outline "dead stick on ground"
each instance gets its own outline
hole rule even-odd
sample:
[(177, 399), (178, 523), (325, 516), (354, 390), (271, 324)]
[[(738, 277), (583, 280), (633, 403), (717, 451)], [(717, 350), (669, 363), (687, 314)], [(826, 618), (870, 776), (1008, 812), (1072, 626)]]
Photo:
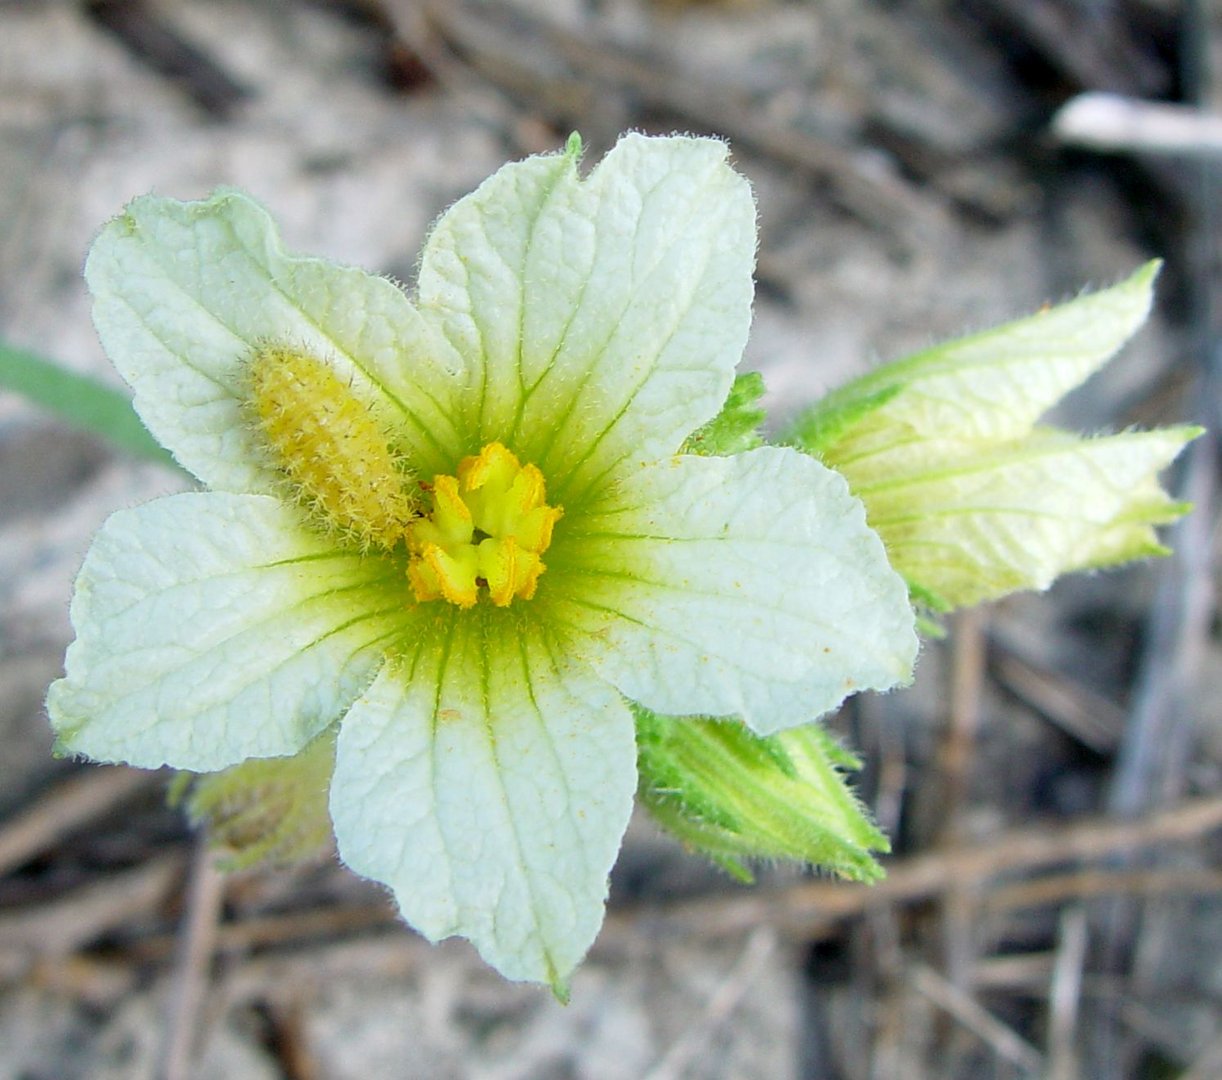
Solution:
[(1058, 904), (1071, 899), (1078, 900), (1111, 895), (1150, 897), (1177, 895), (1222, 895), (1222, 871), (1203, 869), (1180, 870), (1162, 869), (1132, 871), (1124, 870), (1088, 870), (1055, 875), (993, 888), (981, 896), (980, 901), (983, 908), (992, 914)]
[[(940, 896), (952, 882), (961, 887), (980, 885), (999, 873), (1027, 872), (1057, 863), (1089, 862), (1118, 853), (1199, 838), (1222, 827), (1222, 800), (1221, 796), (1191, 800), (1167, 811), (1137, 821), (1091, 820), (1066, 827), (1043, 826), (1004, 833), (974, 845), (940, 850), (891, 864), (886, 880), (870, 888), (826, 882), (807, 882), (771, 893), (761, 889), (748, 896), (687, 901), (649, 912), (648, 918), (655, 926), (686, 928), (707, 936), (738, 934), (755, 925), (769, 923), (788, 933), (805, 936), (836, 920), (854, 915), (875, 905)], [(640, 916), (625, 911), (612, 919), (635, 922)]]
[[(216, 951), (236, 954), (225, 980), (223, 996), (228, 1003), (249, 1000), (296, 985), (375, 973), (400, 977), (428, 961), (431, 947), (403, 929), (386, 904), (320, 909), (269, 916), (219, 927)], [(663, 922), (653, 909), (613, 910), (590, 953), (594, 962), (621, 954), (626, 947), (639, 953), (643, 934), (652, 931), (699, 937), (709, 926), (709, 901), (682, 901), (665, 910)], [(1200, 871), (1180, 874), (1161, 873), (1098, 875), (1067, 874), (1048, 881), (1058, 883), (1058, 896), (1040, 896), (1039, 902), (1099, 895), (1109, 886), (1123, 892), (1217, 892), (1222, 886), (1222, 871)], [(984, 978), (978, 985), (1009, 985), (1015, 981), (1011, 969), (1019, 962), (1026, 974), (1018, 981), (1042, 997), (1055, 959), (1046, 955), (1038, 957), (1009, 957), (984, 962), (978, 971), (1006, 967), (1004, 979)], [(173, 942), (159, 936), (136, 943), (125, 952), (130, 961), (139, 964), (164, 957)], [(816, 937), (835, 928), (837, 916), (816, 924), (808, 918), (795, 932)], [(857, 900), (855, 908), (841, 913), (845, 916), (860, 914), (870, 908), (868, 888), (846, 887)], [(892, 898), (892, 903), (924, 899), (924, 891)], [(795, 930), (792, 923), (775, 927), (777, 934)], [(1092, 980), (1083, 980), (1089, 992)], [(0, 971), (5, 958), (0, 952)]]
[[(325, 939), (350, 938), (402, 925), (402, 921), (390, 903), (373, 905), (354, 905), (308, 909), (279, 914), (253, 916), (217, 927), (214, 948), (218, 954), (242, 954), (253, 950)], [(127, 955), (138, 961), (163, 961), (174, 949), (177, 940), (167, 935), (147, 938), (133, 943), (127, 950)]]
[(646, 1080), (676, 1080), (685, 1075), (701, 1049), (707, 1045), (712, 1035), (728, 1020), (762, 972), (778, 945), (774, 932), (762, 927), (753, 931), (731, 971), (727, 973), (697, 1019), (646, 1075)]
[[(237, 960), (227, 979), (225, 995), (228, 1000), (244, 1000), (261, 995), (272, 985), (281, 989), (298, 978), (310, 980), (330, 977), (327, 958), (354, 952), (378, 956), (378, 962), (368, 969), (402, 971), (424, 961), (427, 950), (418, 939), (402, 931), (401, 922), (388, 904), (316, 909), (260, 916), (218, 927), (214, 951)], [(991, 912), (995, 895), (1001, 910), (1093, 897), (1116, 892), (1132, 895), (1222, 894), (1222, 871), (1199, 870), (1174, 872), (1089, 872), (1059, 875), (1039, 881), (1006, 887), (981, 898)], [(1010, 969), (1020, 962), (1026, 974), (1021, 981), (1043, 993), (1054, 960), (1051, 956), (992, 959), (977, 965), (973, 981), (976, 986), (1009, 985), (1014, 977)], [(635, 948), (640, 946), (642, 930), (653, 925), (653, 912), (641, 911), (634, 916), (613, 910), (591, 954), (595, 959), (616, 953), (630, 940)], [(163, 961), (177, 942), (167, 935), (136, 940), (124, 950), (122, 965)], [(693, 914), (697, 922), (688, 930), (680, 907), (666, 911), (667, 927), (683, 933), (700, 933), (707, 913), (703, 905)], [(29, 966), (29, 958), (0, 948), (0, 977), (14, 977)], [(831, 918), (813, 930), (813, 937), (835, 928), (836, 920)], [(888, 922), (894, 918), (893, 906), (876, 909)], [(899, 966), (898, 946), (891, 947), (893, 970)], [(1037, 896), (1019, 891), (1032, 886), (1044, 887)], [(871, 909), (864, 901), (852, 915)], [(868, 900), (868, 890), (855, 888), (855, 892)], [(359, 971), (361, 960), (344, 969)]]
[(921, 965), (912, 969), (911, 980), (914, 988), (991, 1046), (998, 1056), (1032, 1073), (1041, 1074), (1043, 1069), (1043, 1058), (1039, 1051), (984, 1008), (971, 996), (953, 985), (928, 967)]
[(9, 909), (0, 914), (0, 975), (35, 959), (66, 955), (91, 942), (107, 931), (116, 928), (153, 909), (163, 901), (180, 871), (182, 859), (175, 853), (150, 859), (131, 869), (112, 871), (63, 896), (17, 909)]
[[(969, 800), (975, 751), (980, 723), (985, 676), (986, 646), (985, 630), (987, 615), (982, 609), (969, 609), (955, 619), (949, 722), (939, 750), (938, 779), (942, 816), (935, 833), (939, 845), (946, 846), (963, 841), (966, 832), (963, 815)], [(974, 891), (952, 885), (944, 894), (941, 913), (943, 965), (950, 982), (960, 989), (968, 987), (975, 958), (973, 919), (976, 905)]]
[(990, 666), (998, 683), (1062, 731), (1099, 754), (1113, 754), (1119, 744), (1125, 721), (1124, 711), (1110, 699), (1063, 674), (1041, 665), (1022, 653), (1003, 629), (992, 628), (989, 635), (995, 657)]
[(972, 769), (982, 707), (981, 702), (985, 678), (987, 612), (977, 607), (957, 614), (953, 634), (953, 653), (948, 724), (939, 748), (938, 779), (942, 789), (940, 798), (942, 817), (937, 830), (938, 839), (944, 844), (960, 841), (963, 835), (961, 816), (970, 792)]
[[(1038, 851), (1029, 848), (1030, 831), (1003, 833), (982, 844), (892, 863), (887, 881), (873, 888), (829, 883), (801, 883), (758, 902), (756, 897), (685, 900), (661, 907), (621, 908), (610, 911), (606, 931), (593, 950), (614, 948), (616, 939), (638, 938), (641, 927), (662, 926), (683, 933), (737, 933), (752, 923), (774, 919), (778, 931), (805, 936), (824, 932), (842, 918), (928, 898), (947, 888), (950, 875), (958, 874), (978, 885), (997, 870), (1031, 871), (1053, 862), (1097, 856), (1156, 843), (1192, 840), (1222, 825), (1222, 799), (1189, 803), (1152, 820), (1119, 827), (1093, 822), (1042, 834)], [(1222, 870), (1130, 871), (1082, 870), (982, 890), (978, 902), (992, 913), (1118, 893), (1133, 895), (1209, 894), (1222, 891)], [(257, 916), (217, 928), (215, 950), (230, 954), (336, 938), (361, 937), (399, 925), (392, 906), (381, 903)], [(174, 938), (153, 936), (129, 945), (127, 955), (138, 961), (161, 960), (173, 949)], [(796, 901), (786, 900), (790, 891), (802, 893)]]
[(1048, 1080), (1077, 1080), (1079, 1073), (1076, 1045), (1079, 1009), (1081, 997), (1083, 969), (1088, 941), (1088, 931), (1085, 910), (1080, 904), (1065, 911), (1061, 917), (1059, 939), (1049, 993), (1048, 1054)]
[(193, 864), (188, 904), (174, 982), (159, 1074), (161, 1080), (188, 1080), (191, 1074), (191, 1061), (196, 1042), (198, 1018), (210, 978), (216, 935), (224, 894), (224, 875), (216, 866), (216, 853), (209, 844), (207, 834), (200, 834)]
[(39, 797), (34, 804), (0, 826), (0, 876), (19, 866), (37, 854), (54, 846), (60, 838), (82, 825), (90, 822), (152, 783), (158, 774), (122, 767), (89, 768), (61, 782)]

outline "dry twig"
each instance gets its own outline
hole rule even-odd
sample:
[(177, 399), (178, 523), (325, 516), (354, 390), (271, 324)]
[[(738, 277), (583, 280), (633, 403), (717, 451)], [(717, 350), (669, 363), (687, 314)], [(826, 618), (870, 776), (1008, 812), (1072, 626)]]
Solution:
[(989, 1045), (998, 1056), (1034, 1074), (1042, 1074), (1045, 1061), (1039, 1051), (980, 1005), (971, 995), (955, 986), (927, 966), (918, 965), (911, 971), (911, 982), (916, 989)]
[(87, 768), (63, 781), (38, 798), (36, 802), (0, 827), (0, 877), (19, 866), (34, 856), (55, 846), (63, 837), (82, 825), (91, 822), (161, 778), (159, 774), (122, 767)]
[(1098, 754), (1112, 754), (1119, 744), (1124, 725), (1124, 712), (1118, 705), (1084, 685), (1059, 673), (1037, 665), (1027, 658), (1014, 652), (1011, 642), (1003, 635), (998, 654), (991, 667), (997, 682), (1064, 732)]
[[(216, 928), (214, 948), (218, 954), (241, 955), (255, 950), (327, 939), (345, 938), (402, 925), (391, 902), (372, 905), (317, 908), (274, 915), (258, 916), (220, 925)], [(134, 943), (126, 950), (135, 960), (161, 961), (174, 951), (176, 937), (165, 935), (150, 938)]]
[(1054, 136), (1065, 143), (1103, 151), (1222, 159), (1222, 119), (1191, 106), (1143, 101), (1118, 95), (1095, 92), (1079, 95), (1066, 104), (1053, 119), (1052, 129)]
[[(765, 924), (804, 940), (830, 932), (840, 920), (939, 895), (955, 880), (976, 891), (982, 908), (993, 913), (1117, 893), (1136, 895), (1222, 892), (1222, 871), (1129, 871), (1081, 870), (984, 890), (988, 879), (1002, 872), (1028, 873), (1056, 863), (1098, 859), (1116, 851), (1195, 839), (1222, 825), (1222, 798), (1189, 803), (1143, 823), (1088, 822), (1056, 830), (1016, 830), (973, 845), (892, 862), (887, 880), (872, 888), (828, 882), (801, 882), (776, 891), (684, 900), (661, 906), (613, 909), (594, 953), (639, 936), (642, 931), (667, 929), (690, 935), (726, 936)], [(217, 927), (215, 945), (218, 953), (240, 955), (264, 949), (362, 935), (397, 926), (399, 921), (389, 902), (313, 909), (251, 918)], [(160, 961), (172, 950), (174, 939), (165, 935), (131, 943), (125, 953), (135, 961)]]
[(1079, 1073), (1076, 1045), (1077, 1024), (1082, 987), (1083, 968), (1088, 940), (1086, 913), (1080, 905), (1063, 912), (1060, 925), (1060, 939), (1055, 958), (1049, 995), (1048, 1054), (1048, 1080), (1077, 1080)]
[(805, 939), (819, 934), (840, 920), (886, 903), (911, 902), (942, 895), (949, 887), (982, 888), (991, 878), (1004, 873), (1027, 873), (1060, 863), (1093, 862), (1117, 853), (1198, 839), (1222, 827), (1222, 800), (1221, 796), (1188, 801), (1164, 812), (1131, 823), (1099, 818), (1061, 827), (1045, 826), (1014, 830), (972, 845), (943, 849), (891, 863), (887, 878), (872, 888), (821, 881), (802, 882), (776, 891), (760, 889), (749, 895), (685, 901), (647, 913), (612, 913), (608, 927), (621, 920), (650, 923), (659, 928), (684, 929), (707, 936), (737, 935), (756, 925), (772, 924), (786, 933)]
[(206, 52), (188, 40), (168, 18), (161, 5), (152, 6), (140, 0), (92, 0), (86, 5), (94, 20), (118, 38), (140, 62), (180, 86), (203, 110), (216, 117), (226, 117), (250, 92)]
[(771, 121), (755, 106), (719, 86), (673, 70), (651, 57), (637, 55), (609, 40), (590, 41), (550, 21), (534, 18), (522, 10), (472, 4), (464, 0), (424, 0), (423, 8), (433, 32), (452, 47), (447, 57), (421, 28), (416, 9), (402, 0), (389, 0), (387, 9), (419, 55), (437, 62), (444, 80), (456, 81), (453, 60), (458, 57), (510, 94), (528, 100), (533, 108), (554, 122), (568, 124), (585, 120), (608, 107), (608, 102), (625, 95), (637, 106), (666, 112), (698, 129), (723, 134), (739, 145), (826, 182), (838, 204), (861, 220), (913, 244), (935, 227), (933, 202), (920, 196), (901, 179), (864, 166), (849, 150), (809, 132)]
[(719, 1026), (728, 1020), (761, 974), (777, 949), (776, 936), (767, 928), (757, 928), (749, 937), (739, 957), (706, 1004), (701, 1014), (646, 1075), (646, 1080), (679, 1080)]
[[(985, 609), (976, 608), (962, 612), (956, 618), (951, 676), (949, 721), (939, 749), (937, 779), (939, 805), (943, 815), (936, 832), (940, 844), (950, 844), (963, 839), (965, 832), (963, 818), (969, 795), (976, 742), (981, 718), (986, 662)], [(945, 970), (951, 983), (961, 989), (968, 987), (975, 957), (973, 926), (974, 898), (970, 890), (959, 889), (953, 882), (944, 895), (940, 913)]]
[(1154, 94), (1166, 91), (1167, 73), (1142, 49), (1138, 48), (1127, 20), (1109, 5), (1073, 4), (1059, 3), (1054, 0), (970, 0), (968, 7), (997, 34), (1032, 49), (1063, 77), (1081, 89), (1122, 90)]
[(988, 912), (997, 913), (1063, 903), (1067, 901), (1118, 895), (1148, 897), (1178, 895), (1222, 895), (1222, 870), (1137, 870), (1109, 869), (1079, 871), (993, 888), (981, 897), (981, 904)]
[(981, 717), (987, 650), (986, 628), (987, 614), (981, 607), (959, 612), (955, 622), (948, 722), (938, 753), (938, 803), (943, 815), (936, 832), (942, 844), (962, 839), (961, 818), (969, 793), (974, 753)]
[(178, 854), (157, 856), (130, 870), (111, 872), (59, 899), (0, 915), (0, 976), (10, 975), (38, 958), (66, 955), (161, 904), (177, 879), (182, 861)]
[(187, 909), (175, 975), (169, 1015), (162, 1048), (160, 1080), (188, 1080), (191, 1074), (191, 1061), (198, 1034), (198, 1019), (210, 979), (216, 934), (224, 895), (224, 874), (216, 868), (216, 853), (211, 847), (206, 833), (200, 833), (193, 862)]

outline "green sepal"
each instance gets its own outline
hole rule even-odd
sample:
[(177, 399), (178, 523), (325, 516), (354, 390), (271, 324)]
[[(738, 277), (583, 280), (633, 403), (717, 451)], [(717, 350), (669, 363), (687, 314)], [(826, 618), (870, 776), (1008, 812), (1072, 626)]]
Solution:
[(548, 985), (553, 997), (557, 1003), (563, 1006), (567, 1006), (570, 1002), (571, 998), (571, 978), (566, 976), (565, 978), (555, 977)]
[(725, 402), (717, 416), (699, 428), (688, 437), (681, 452), (709, 456), (727, 456), (742, 453), (760, 446), (764, 443), (757, 430), (765, 418), (765, 410), (757, 404), (765, 392), (763, 376), (757, 372), (748, 372), (737, 375)]
[(902, 386), (898, 382), (875, 390), (856, 381), (831, 393), (798, 415), (782, 432), (777, 441), (782, 445), (788, 445), (820, 457), (825, 450), (837, 444), (872, 413), (901, 392)]
[(918, 634), (927, 639), (939, 641), (944, 639), (947, 635), (947, 631), (944, 625), (935, 617), (923, 614), (917, 614), (915, 623)]
[(889, 851), (887, 839), (873, 824), (845, 781), (842, 770), (860, 768), (859, 760), (816, 724), (790, 729), (768, 737), (756, 736), (737, 720), (663, 717), (634, 705), (638, 740), (639, 798), (660, 826), (689, 848), (706, 856), (742, 882), (753, 880), (744, 859), (792, 860), (816, 866), (848, 879), (871, 882), (882, 878), (884, 872), (871, 853)]
[(971, 454), (856, 489), (871, 523), (883, 540), (893, 565), (910, 585), (910, 594), (939, 597), (942, 611), (997, 598), (1022, 589), (1046, 589), (1058, 575), (1168, 554), (1153, 530), (1180, 518), (1191, 507), (1168, 497), (1156, 477), (1201, 430), (1190, 426), (1085, 438), (1037, 427), (1024, 438), (1002, 445), (977, 445)]
[(910, 600), (916, 612), (916, 626), (919, 634), (932, 640), (942, 640), (948, 632), (938, 617), (954, 610), (954, 605), (944, 597), (919, 583), (907, 579)]
[(910, 598), (915, 607), (937, 614), (945, 614), (954, 609), (953, 605), (945, 598), (936, 592), (915, 582), (907, 581)]
[(225, 870), (242, 870), (258, 865), (285, 867), (314, 861), (329, 852), (333, 840), (328, 805), (328, 792), (335, 759), (336, 727), (331, 727), (294, 756), (249, 760), (220, 772), (203, 774), (180, 772), (170, 786), (170, 804), (182, 802), (192, 822), (207, 826), (212, 845), (223, 853), (217, 863)]

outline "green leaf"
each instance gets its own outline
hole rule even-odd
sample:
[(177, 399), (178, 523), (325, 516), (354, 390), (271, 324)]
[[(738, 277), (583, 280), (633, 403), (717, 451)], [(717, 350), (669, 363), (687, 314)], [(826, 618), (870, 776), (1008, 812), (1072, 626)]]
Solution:
[(121, 450), (177, 469), (172, 457), (149, 433), (135, 412), (127, 395), (98, 381), (75, 373), (33, 353), (0, 344), (0, 388), (19, 394), (78, 428), (100, 436)]
[(859, 768), (859, 762), (818, 725), (808, 725), (765, 737), (755, 735), (739, 722), (718, 719), (662, 717), (634, 704), (638, 746), (639, 797), (658, 823), (686, 846), (709, 857), (741, 881), (752, 880), (745, 859), (786, 859), (818, 866), (844, 878), (868, 882), (878, 880), (884, 873), (870, 852), (890, 850), (886, 838), (870, 821), (846, 782), (842, 770)]
[(726, 456), (748, 451), (764, 444), (757, 430), (765, 417), (765, 410), (757, 404), (765, 392), (763, 376), (755, 371), (737, 375), (726, 400), (719, 414), (692, 434), (685, 443), (681, 452), (713, 456)]

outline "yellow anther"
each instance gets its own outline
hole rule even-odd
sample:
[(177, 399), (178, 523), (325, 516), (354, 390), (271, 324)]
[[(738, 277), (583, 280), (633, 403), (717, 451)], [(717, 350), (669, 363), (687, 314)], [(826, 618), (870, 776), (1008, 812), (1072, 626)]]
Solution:
[(474, 526), (471, 511), (461, 497), (456, 479), (450, 476), (437, 476), (434, 482), (433, 490), (434, 510), (431, 516), (415, 522), (408, 532), (409, 549), (414, 553), (420, 553), (427, 545), (436, 545), (446, 549), (470, 543), (474, 534)]
[(495, 606), (507, 606), (515, 599), (531, 599), (546, 567), (540, 558), (551, 542), (553, 528), (563, 509), (547, 505), (544, 476), (533, 464), (522, 465), (514, 454), (496, 441), (459, 463), (455, 476), (438, 475), (433, 481), (433, 513), (408, 525), (405, 533), (412, 556), (408, 577), (418, 601), (444, 599), (463, 608), (473, 606), (482, 587)]
[[(512, 600), (517, 587), (516, 574), (519, 554), (515, 540), (512, 536), (502, 540), (487, 539), (481, 542), (478, 551), (478, 563), (480, 575), (487, 584), (491, 601), (498, 606), (507, 606)], [(530, 555), (524, 551), (522, 555)]]
[(462, 608), (468, 608), (474, 605), (478, 597), (477, 572), (477, 551), (471, 544), (459, 546), (453, 554), (434, 544), (429, 544), (409, 565), (409, 579), (418, 600), (422, 601), (442, 598)]
[(478, 455), (466, 457), (458, 464), (457, 475), (466, 491), (473, 492), (488, 486), (507, 488), (522, 468), (516, 456), (498, 441), (486, 445)]
[(516, 536), (521, 545), (530, 551), (543, 552), (550, 544), (554, 525), (563, 512), (558, 508), (542, 505), (520, 516), (517, 523)]
[(324, 526), (354, 538), (361, 546), (379, 546), (390, 549), (402, 541), (406, 527), (415, 515), (403, 472), (385, 435), (369, 408), (327, 363), (295, 348), (265, 347), (255, 352), (249, 363), (251, 408), (268, 450), (295, 495)]

